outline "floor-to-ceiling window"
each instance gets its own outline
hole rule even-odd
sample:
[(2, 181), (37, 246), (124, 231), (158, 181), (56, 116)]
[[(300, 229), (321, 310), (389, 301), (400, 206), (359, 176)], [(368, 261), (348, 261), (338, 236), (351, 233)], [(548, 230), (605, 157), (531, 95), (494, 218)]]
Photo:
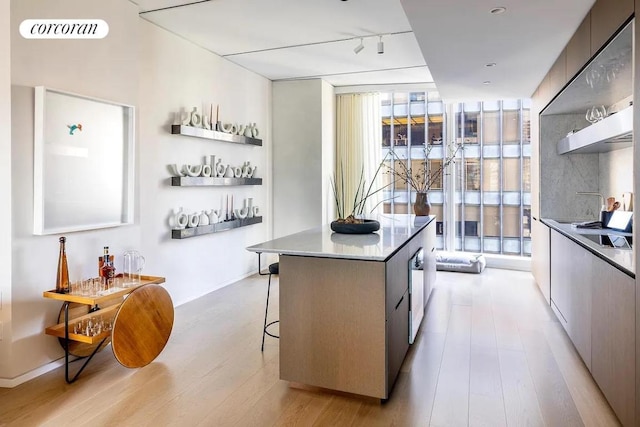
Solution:
[[(464, 150), (458, 153), (455, 165), (440, 176), (428, 193), (433, 213), (437, 218), (438, 248), (443, 249), (513, 255), (530, 255), (530, 143), (529, 120), (530, 104), (528, 100), (464, 103), (446, 106), (435, 91), (419, 92), (393, 92), (382, 94), (383, 157), (391, 149), (396, 155), (396, 160), (387, 159), (390, 168), (409, 167), (416, 169), (428, 151), (428, 159), (434, 171), (446, 156), (448, 133), (453, 134), (451, 140), (464, 145)], [(416, 194), (401, 181), (392, 182), (391, 174), (385, 174), (385, 183), (392, 183), (385, 193), (384, 213), (411, 213)], [(445, 227), (447, 222), (452, 222), (454, 227)], [(448, 120), (455, 121), (449, 127)]]

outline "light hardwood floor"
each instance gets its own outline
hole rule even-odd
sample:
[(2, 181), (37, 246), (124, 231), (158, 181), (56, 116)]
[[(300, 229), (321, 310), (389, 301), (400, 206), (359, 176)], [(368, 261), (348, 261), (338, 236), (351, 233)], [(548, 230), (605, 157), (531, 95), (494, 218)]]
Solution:
[[(408, 353), (390, 399), (384, 404), (353, 396), (294, 388), (278, 379), (278, 340), (267, 337), (264, 354), (260, 352), (261, 329), (267, 279), (256, 275), (177, 308), (174, 330), (166, 348), (156, 361), (141, 369), (130, 370), (119, 365), (108, 348), (97, 355), (75, 384), (66, 385), (62, 367), (13, 389), (0, 389), (0, 425), (93, 426), (291, 426), (295, 425), (344, 426), (613, 426), (619, 423), (562, 329), (545, 303), (529, 273), (488, 269), (480, 275), (438, 272), (438, 280), (416, 342)], [(277, 285), (273, 294), (273, 313), (277, 313)]]

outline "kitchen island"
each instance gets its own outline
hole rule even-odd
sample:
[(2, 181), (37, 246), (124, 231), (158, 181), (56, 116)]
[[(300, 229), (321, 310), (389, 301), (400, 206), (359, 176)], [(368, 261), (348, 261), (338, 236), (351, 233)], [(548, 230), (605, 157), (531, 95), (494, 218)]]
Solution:
[(333, 233), (327, 225), (280, 238), (247, 248), (250, 252), (279, 253), (280, 319), (280, 378), (291, 382), (384, 399), (388, 398), (409, 346), (411, 309), (410, 280), (414, 255), (423, 248), (424, 262), (419, 292), (414, 285), (412, 293), (424, 296), (418, 310), (423, 310), (435, 278), (435, 217), (424, 217), (417, 221), (413, 215), (391, 215), (380, 217), (381, 229), (374, 234), (354, 235)]

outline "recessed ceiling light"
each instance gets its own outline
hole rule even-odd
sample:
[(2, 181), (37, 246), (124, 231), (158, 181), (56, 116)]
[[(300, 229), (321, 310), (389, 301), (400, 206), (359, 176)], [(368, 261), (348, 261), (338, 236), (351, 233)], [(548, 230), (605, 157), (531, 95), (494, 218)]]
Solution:
[(485, 67), (495, 67), (497, 64), (494, 62), (489, 63), (485, 64)]
[(490, 9), (490, 13), (495, 15), (504, 13), (506, 10), (506, 8), (504, 7), (497, 7)]
[(484, 80), (483, 85), (487, 85), (491, 84), (491, 81), (487, 81), (489, 80), (485, 81)]

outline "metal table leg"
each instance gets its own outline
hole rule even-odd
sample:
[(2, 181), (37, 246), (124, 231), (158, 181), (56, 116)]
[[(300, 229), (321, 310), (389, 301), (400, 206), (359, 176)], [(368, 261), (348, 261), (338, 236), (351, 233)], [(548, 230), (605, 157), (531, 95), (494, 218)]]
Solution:
[[(101, 347), (107, 338), (106, 336), (95, 349), (71, 379), (69, 377), (69, 363), (70, 365), (69, 356), (69, 320), (68, 309), (70, 302), (67, 301), (63, 303), (64, 309), (65, 337), (65, 343), (64, 347), (65, 351), (65, 378), (66, 382), (70, 384), (76, 381), (77, 378)], [(73, 360), (74, 361), (81, 359), (80, 357)]]

